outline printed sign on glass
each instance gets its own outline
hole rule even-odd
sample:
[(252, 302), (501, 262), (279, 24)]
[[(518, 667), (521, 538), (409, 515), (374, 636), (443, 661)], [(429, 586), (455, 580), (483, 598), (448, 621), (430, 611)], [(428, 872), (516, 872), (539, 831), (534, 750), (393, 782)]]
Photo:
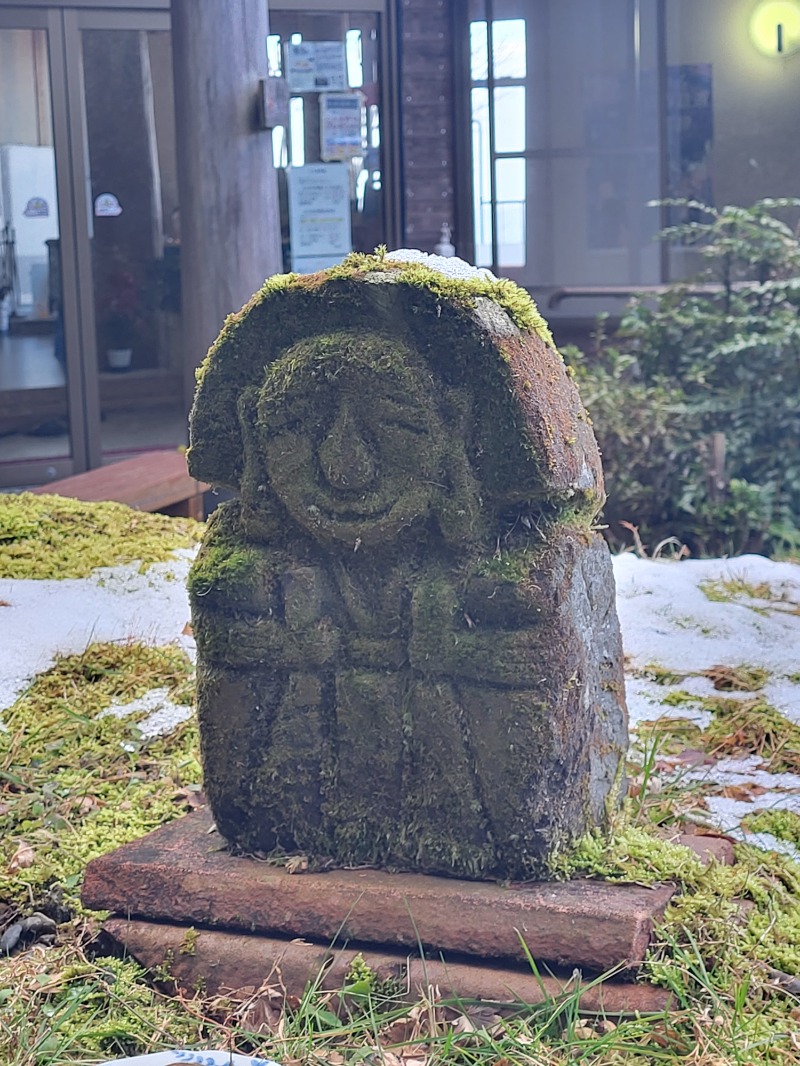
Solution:
[(303, 41), (298, 43), (287, 43), (286, 48), (286, 75), (290, 91), (297, 93), (342, 90), (348, 88), (345, 46), (343, 42), (319, 42)]
[(119, 216), (122, 212), (122, 207), (116, 196), (111, 193), (104, 193), (97, 196), (94, 203), (94, 213), (96, 217), (114, 217)]
[(288, 174), (291, 251), (291, 270), (300, 273), (309, 273), (334, 265), (342, 260), (352, 249), (349, 167), (339, 163), (329, 163), (290, 168)]
[(362, 93), (321, 94), (320, 99), (321, 158), (325, 161), (344, 161), (362, 155), (364, 148), (364, 111)]

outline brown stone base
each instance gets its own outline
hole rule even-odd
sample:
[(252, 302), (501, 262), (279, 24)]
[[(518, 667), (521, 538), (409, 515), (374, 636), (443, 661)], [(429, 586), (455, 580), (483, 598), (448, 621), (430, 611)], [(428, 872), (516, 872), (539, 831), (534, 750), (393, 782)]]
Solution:
[(486, 959), (525, 962), (528, 956), (553, 964), (598, 972), (636, 967), (643, 960), (654, 921), (660, 918), (673, 891), (671, 885), (648, 888), (587, 880), (502, 885), (432, 876), (357, 869), (292, 874), (267, 862), (231, 855), (213, 826), (210, 813), (204, 808), (89, 863), (81, 896), (86, 906), (128, 917), (291, 938), (302, 937), (326, 944), (350, 942), (458, 954)]
[(629, 982), (593, 984), (590, 975), (627, 970), (629, 978), (644, 958), (654, 921), (661, 917), (673, 890), (669, 885), (650, 888), (589, 881), (527, 883), (506, 885), (364, 869), (292, 874), (267, 862), (230, 855), (206, 810), (199, 810), (88, 864), (82, 897), (87, 907), (114, 912), (105, 930), (141, 963), (154, 968), (171, 956), (173, 976), (186, 988), (201, 980), (208, 989), (258, 987), (273, 974), (277, 985), (297, 995), (324, 970), (327, 987), (339, 987), (357, 950), (377, 973), (403, 977), (413, 998), (419, 986), (436, 985), (444, 996), (536, 1003), (574, 989), (574, 984), (534, 974), (526, 960), (535, 958), (541, 974), (557, 968), (583, 972), (585, 1009), (658, 1011), (669, 999), (663, 991)]
[(288, 999), (301, 996), (312, 982), (322, 991), (341, 991), (355, 955), (360, 954), (378, 979), (395, 978), (403, 990), (398, 1000), (414, 1004), (433, 987), (440, 1001), (470, 1002), (477, 1000), (501, 1006), (557, 1001), (579, 992), (581, 1012), (611, 1015), (663, 1012), (671, 1007), (671, 994), (664, 988), (615, 980), (582, 980), (579, 975), (561, 979), (546, 972), (538, 975), (521, 967), (491, 965), (478, 962), (448, 962), (365, 948), (361, 953), (349, 948), (333, 951), (301, 940), (287, 941), (263, 936), (204, 930), (196, 931), (190, 927), (114, 918), (105, 922), (105, 932), (130, 955), (147, 968), (166, 967), (178, 986), (189, 993), (200, 988), (209, 995), (228, 993), (250, 994), (269, 987)]

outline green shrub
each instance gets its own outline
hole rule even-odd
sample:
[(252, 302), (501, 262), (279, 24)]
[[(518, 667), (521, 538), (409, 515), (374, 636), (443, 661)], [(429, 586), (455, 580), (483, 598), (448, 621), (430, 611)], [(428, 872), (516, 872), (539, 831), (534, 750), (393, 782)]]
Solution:
[(602, 449), (609, 497), (605, 513), (612, 541), (630, 541), (622, 522), (632, 523), (651, 548), (661, 539), (676, 536), (696, 554), (717, 555), (749, 551), (780, 552), (800, 547), (800, 243), (796, 230), (780, 217), (796, 213), (800, 200), (763, 200), (748, 208), (730, 206), (717, 210), (697, 203), (689, 205), (706, 220), (670, 227), (659, 236), (694, 247), (706, 266), (695, 280), (670, 286), (656, 299), (642, 295), (631, 302), (613, 339), (606, 338), (601, 320), (593, 353), (566, 350)]

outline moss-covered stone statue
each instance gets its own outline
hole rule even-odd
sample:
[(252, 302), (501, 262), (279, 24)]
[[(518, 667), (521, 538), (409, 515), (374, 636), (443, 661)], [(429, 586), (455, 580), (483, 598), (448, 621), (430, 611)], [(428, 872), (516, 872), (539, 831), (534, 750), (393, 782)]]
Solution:
[(602, 472), (590, 420), (530, 298), (514, 285), (449, 260), (450, 277), (424, 262), (378, 256), (351, 256), (339, 267), (313, 275), (273, 277), (225, 326), (202, 368), (191, 424), (190, 468), (195, 477), (235, 490), (238, 496), (215, 511), (189, 583), (198, 657), (198, 704), (207, 795), (220, 832), (241, 850), (302, 852), (312, 858), (485, 879), (547, 877), (563, 849), (589, 828), (604, 823), (619, 795), (626, 731), (620, 639), (609, 553), (591, 524), (603, 500)]

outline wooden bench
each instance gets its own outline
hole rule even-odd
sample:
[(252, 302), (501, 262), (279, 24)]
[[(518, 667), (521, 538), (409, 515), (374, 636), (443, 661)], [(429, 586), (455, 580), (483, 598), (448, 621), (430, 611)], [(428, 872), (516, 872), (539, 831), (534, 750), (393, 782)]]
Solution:
[(113, 501), (122, 503), (139, 510), (193, 518), (200, 520), (204, 519), (203, 494), (208, 486), (192, 478), (188, 472), (185, 455), (177, 450), (159, 450), (148, 452), (38, 487), (32, 491), (41, 494), (46, 493), (59, 495), (89, 502)]

